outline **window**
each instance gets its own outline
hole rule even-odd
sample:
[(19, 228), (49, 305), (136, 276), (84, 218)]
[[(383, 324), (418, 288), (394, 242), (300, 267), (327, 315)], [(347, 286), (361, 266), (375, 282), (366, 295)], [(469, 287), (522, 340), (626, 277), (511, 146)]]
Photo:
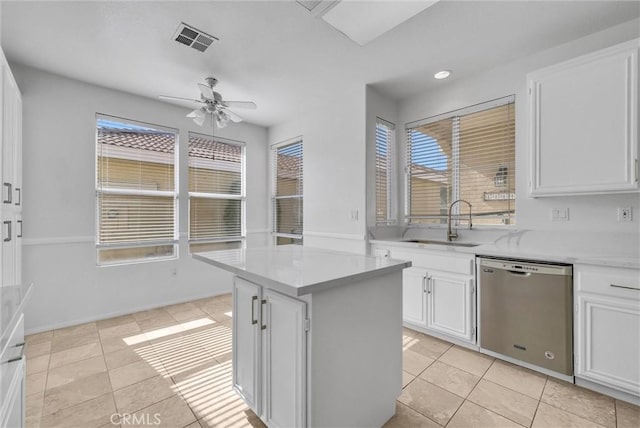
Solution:
[[(407, 125), (407, 181), (406, 222), (411, 223), (446, 223), (449, 206), (454, 200), (463, 199), (472, 203), (473, 224), (495, 225), (515, 223), (515, 140), (514, 97), (512, 96), (413, 123)], [(451, 212), (463, 221), (465, 205), (456, 204)]]
[(303, 149), (302, 140), (297, 139), (293, 142), (286, 142), (273, 147), (273, 195), (272, 199), (273, 215), (273, 231), (276, 245), (291, 244), (302, 244), (303, 220)]
[(393, 187), (393, 171), (395, 144), (395, 125), (377, 117), (376, 124), (376, 181), (375, 185), (376, 199), (376, 224), (390, 224), (395, 223), (395, 213), (393, 213), (392, 201), (394, 196)]
[(177, 235), (176, 221), (177, 203), (176, 154), (177, 130), (101, 115), (96, 116), (96, 181), (97, 223), (96, 240), (98, 264), (102, 265), (156, 259), (174, 258), (176, 254)]
[(245, 198), (244, 172), (245, 168), (245, 149), (244, 144), (228, 140), (189, 132), (189, 150), (188, 157), (189, 179), (189, 247), (191, 253), (241, 247), (245, 236), (244, 218)]

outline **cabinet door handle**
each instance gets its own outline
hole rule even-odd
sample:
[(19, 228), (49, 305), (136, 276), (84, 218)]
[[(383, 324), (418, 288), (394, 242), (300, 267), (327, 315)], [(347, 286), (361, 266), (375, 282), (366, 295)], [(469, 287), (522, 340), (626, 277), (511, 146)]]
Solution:
[(422, 280), (423, 292), (426, 293), (427, 291), (427, 276), (424, 276)]
[(618, 288), (629, 289), (633, 290), (640, 291), (640, 288), (633, 287), (629, 286), (614, 284), (610, 284), (611, 287)]
[(12, 238), (12, 222), (10, 221), (3, 221), (3, 225), (7, 225), (7, 238), (4, 238), (4, 242), (10, 242)]
[(251, 324), (253, 325), (257, 324), (258, 321), (255, 319), (254, 312), (255, 306), (255, 302), (258, 298), (258, 296), (252, 296), (251, 305)]
[(21, 204), (21, 188), (16, 188), (15, 191), (16, 191), (18, 195), (18, 199), (16, 203), (15, 204), (16, 206), (20, 206)]
[(3, 203), (10, 204), (12, 203), (12, 184), (10, 183), (5, 182), (2, 184), (6, 187), (7, 187), (8, 192), (7, 193), (7, 199), (3, 200)]
[(431, 294), (431, 286), (432, 278), (433, 277), (429, 276), (427, 278), (427, 293), (430, 294)]
[(17, 223), (20, 227), (19, 232), (16, 236), (16, 238), (22, 238), (23, 232), (23, 224), (22, 220), (17, 220)]
[(12, 356), (11, 356), (4, 362), (9, 363), (15, 362), (21, 360), (22, 360), (23, 356), (24, 356), (25, 344), (24, 342), (15, 345), (14, 348), (20, 348), (20, 350), (19, 354)]
[(267, 327), (263, 320), (264, 312), (264, 306), (267, 302), (267, 300), (266, 299), (262, 299), (261, 302), (260, 321), (261, 319), (261, 330), (265, 330)]

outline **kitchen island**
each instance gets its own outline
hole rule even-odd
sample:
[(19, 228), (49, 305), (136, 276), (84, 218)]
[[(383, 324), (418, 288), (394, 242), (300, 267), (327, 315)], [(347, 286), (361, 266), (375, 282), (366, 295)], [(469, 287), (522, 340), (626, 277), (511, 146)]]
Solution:
[(269, 427), (380, 427), (395, 414), (395, 402), (402, 389), (402, 269), (411, 265), (407, 262), (291, 245), (284, 246), (216, 251), (196, 254), (192, 257), (234, 273), (233, 299), (233, 386), (250, 407)]

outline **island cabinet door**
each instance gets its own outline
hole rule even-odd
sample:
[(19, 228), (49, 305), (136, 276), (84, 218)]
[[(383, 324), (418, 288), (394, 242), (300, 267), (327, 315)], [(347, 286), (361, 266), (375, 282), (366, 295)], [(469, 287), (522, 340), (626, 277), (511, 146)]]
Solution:
[(237, 277), (234, 279), (233, 296), (233, 380), (234, 388), (244, 399), (251, 409), (260, 414), (258, 393), (260, 389), (260, 325), (259, 321), (260, 309), (260, 302), (262, 298), (262, 287)]
[(263, 367), (263, 398), (262, 419), (270, 428), (279, 427), (306, 427), (306, 389), (307, 333), (306, 303), (283, 295), (265, 288), (263, 296), (264, 307), (262, 315), (263, 347), (262, 363)]

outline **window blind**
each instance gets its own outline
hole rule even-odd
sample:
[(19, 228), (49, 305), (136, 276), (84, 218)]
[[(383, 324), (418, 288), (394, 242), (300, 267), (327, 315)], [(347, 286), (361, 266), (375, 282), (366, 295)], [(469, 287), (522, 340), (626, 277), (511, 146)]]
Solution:
[[(515, 220), (515, 137), (514, 100), (512, 96), (407, 125), (407, 221), (411, 223), (446, 223), (449, 205), (458, 198), (472, 203), (473, 224), (513, 224)], [(460, 207), (457, 203), (451, 212), (458, 217)]]
[(376, 124), (376, 180), (375, 184), (376, 202), (376, 223), (381, 224), (391, 224), (395, 221), (392, 211), (392, 201), (394, 196), (393, 187), (393, 171), (394, 159), (393, 155), (395, 148), (395, 125), (377, 117)]
[(176, 210), (177, 202), (175, 168), (176, 134), (174, 130), (99, 115), (97, 119), (96, 158), (97, 247), (99, 264), (105, 264), (159, 257), (170, 257), (175, 255), (176, 231)]
[(189, 133), (189, 152), (188, 156), (189, 180), (189, 236), (191, 252), (223, 248), (237, 247), (243, 238), (244, 184), (244, 173), (245, 151), (243, 144), (193, 133)]
[(299, 140), (293, 143), (278, 146), (274, 148), (273, 186), (274, 192), (273, 201), (273, 230), (277, 244), (301, 243), (303, 228), (303, 143)]

